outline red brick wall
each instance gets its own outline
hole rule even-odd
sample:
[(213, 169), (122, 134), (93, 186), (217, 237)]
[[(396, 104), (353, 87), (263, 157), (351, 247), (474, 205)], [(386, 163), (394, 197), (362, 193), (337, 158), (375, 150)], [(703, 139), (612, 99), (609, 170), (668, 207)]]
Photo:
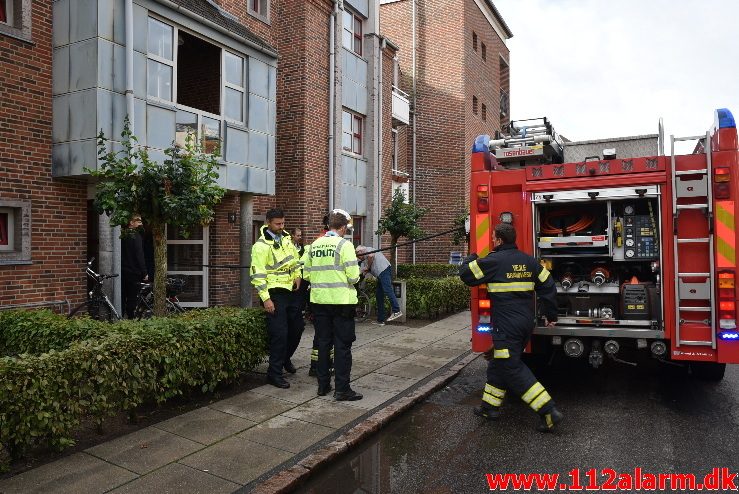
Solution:
[[(215, 219), (209, 226), (209, 265), (225, 265), (238, 266), (240, 262), (240, 221), (239, 217), (240, 205), (239, 194), (229, 192), (215, 210)], [(240, 270), (227, 268), (210, 268), (209, 273), (209, 306), (234, 305), (240, 305)], [(235, 222), (229, 223), (228, 214), (234, 214)]]
[(86, 248), (86, 185), (78, 181), (51, 179), (51, 122), (52, 2), (32, 2), (32, 27), (33, 45), (0, 34), (0, 158), (0, 199), (31, 202), (32, 241), (31, 250), (33, 265), (0, 265), (0, 305), (66, 299), (76, 304), (84, 299), (86, 288), (84, 269)]
[[(462, 0), (419, 0), (417, 11), (417, 127), (416, 196), (418, 205), (430, 209), (421, 224), (427, 235), (451, 229), (454, 218), (468, 204), (469, 150), (475, 136), (499, 128), (498, 101), (498, 53), (504, 51), (507, 60), (508, 51), (474, 2)], [(411, 1), (381, 5), (381, 32), (400, 46), (399, 58), (403, 74), (402, 89), (411, 92), (412, 58)], [(464, 246), (453, 245), (450, 235), (417, 244), (416, 262), (447, 262), (450, 251), (464, 250)], [(487, 122), (481, 122), (481, 114), (472, 115), (472, 95), (487, 106)], [(411, 169), (412, 135), (410, 127), (406, 132), (408, 168)], [(482, 63), (480, 50), (482, 41), (487, 45), (487, 61)], [(478, 35), (478, 52), (472, 50), (472, 30)]]

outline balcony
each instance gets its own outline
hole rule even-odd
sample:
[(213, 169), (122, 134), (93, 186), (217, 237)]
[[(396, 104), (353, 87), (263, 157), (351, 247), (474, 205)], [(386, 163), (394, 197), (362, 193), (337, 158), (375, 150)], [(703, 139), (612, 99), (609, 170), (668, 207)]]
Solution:
[(403, 124), (409, 124), (410, 108), (408, 94), (393, 86), (392, 91), (392, 118)]

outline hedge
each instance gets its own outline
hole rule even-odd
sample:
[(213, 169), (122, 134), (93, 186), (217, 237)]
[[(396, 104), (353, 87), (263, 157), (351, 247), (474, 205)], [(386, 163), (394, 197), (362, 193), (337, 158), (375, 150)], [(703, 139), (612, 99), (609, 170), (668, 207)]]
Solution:
[[(438, 319), (441, 314), (455, 313), (469, 308), (470, 300), (470, 289), (457, 277), (448, 276), (443, 278), (412, 278), (406, 279), (406, 315), (411, 318), (419, 318)], [(368, 278), (366, 288), (374, 311), (377, 311), (375, 294), (376, 280)]]
[(455, 265), (436, 263), (426, 263), (424, 264), (400, 264), (397, 268), (397, 277), (401, 279), (422, 278), (438, 278), (450, 276), (458, 277), (458, 270), (459, 266)]
[[(5, 352), (17, 355), (0, 357), (0, 449), (4, 448), (16, 459), (30, 448), (43, 445), (60, 449), (73, 444), (72, 434), (83, 418), (91, 417), (101, 423), (105, 417), (124, 411), (130, 411), (144, 402), (160, 402), (193, 390), (212, 391), (219, 383), (235, 379), (258, 364), (267, 353), (265, 322), (262, 309), (217, 308), (191, 312), (178, 317), (124, 322), (103, 326), (89, 320), (71, 320), (46, 312), (21, 312), (3, 313), (0, 323), (0, 338)], [(35, 336), (20, 335), (30, 329)], [(49, 326), (36, 327), (40, 321)]]

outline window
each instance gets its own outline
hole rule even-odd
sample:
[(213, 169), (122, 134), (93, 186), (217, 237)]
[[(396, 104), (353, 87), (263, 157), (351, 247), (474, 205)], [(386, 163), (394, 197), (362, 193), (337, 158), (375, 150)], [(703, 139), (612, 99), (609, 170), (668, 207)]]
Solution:
[(473, 96), (472, 101), (472, 108), (473, 114), (477, 115), (478, 113), (478, 98), (475, 96)]
[(184, 110), (177, 110), (176, 117), (175, 146), (184, 147), (186, 146), (188, 135), (192, 135), (192, 138), (199, 139), (205, 153), (212, 153), (217, 150), (220, 144), (220, 138), (221, 120), (205, 115)]
[(224, 58), (224, 116), (228, 119), (239, 123), (244, 122), (244, 102), (246, 97), (244, 67), (244, 58), (225, 51)]
[(485, 61), (487, 57), (486, 52), (486, 47), (485, 43), (481, 43), (481, 56), (483, 61)]
[(0, 0), (0, 35), (5, 34), (19, 38), (24, 40), (31, 41), (31, 8), (32, 0)]
[(363, 118), (360, 116), (344, 110), (342, 114), (342, 149), (345, 151), (360, 155), (362, 154), (362, 136)]
[(472, 36), (473, 49), (476, 53), (478, 50), (478, 38), (476, 32), (473, 31)]
[(258, 18), (263, 21), (269, 23), (270, 5), (269, 0), (247, 0), (248, 6), (248, 13), (253, 16)]
[(187, 238), (183, 236), (178, 228), (167, 226), (167, 252), (168, 274), (185, 280), (184, 290), (178, 297), (183, 307), (208, 307), (208, 268), (204, 265), (208, 265), (208, 226), (202, 226), (194, 227)]
[(147, 92), (148, 96), (167, 101), (173, 101), (174, 50), (173, 45), (174, 27), (150, 17), (148, 21), (148, 50), (147, 73)]
[(344, 19), (342, 41), (343, 47), (351, 51), (360, 56), (362, 55), (362, 18), (355, 14), (349, 10), (345, 10), (343, 18)]
[(398, 170), (398, 130), (394, 128), (391, 131), (391, 137), (392, 141), (391, 148), (391, 169), (394, 171)]
[(482, 104), (481, 107), (481, 117), (483, 121), (486, 121), (487, 117), (487, 108), (485, 104)]
[(14, 234), (15, 229), (14, 212), (11, 208), (0, 208), (0, 251), (10, 251), (14, 250), (15, 243)]
[(355, 247), (362, 245), (362, 238), (364, 217), (352, 216), (353, 231), (351, 237), (352, 242)]

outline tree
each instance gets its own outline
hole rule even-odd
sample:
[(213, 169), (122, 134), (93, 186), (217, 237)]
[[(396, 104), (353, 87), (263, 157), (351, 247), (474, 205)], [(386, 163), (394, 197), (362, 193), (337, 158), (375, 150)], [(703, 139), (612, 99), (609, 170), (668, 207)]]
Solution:
[(391, 239), (391, 262), (394, 267), (396, 263), (395, 254), (395, 248), (400, 238), (405, 237), (412, 240), (425, 235), (418, 224), (419, 220), (426, 214), (427, 209), (418, 207), (412, 203), (406, 203), (404, 193), (399, 189), (396, 190), (389, 208), (385, 210), (384, 216), (379, 220), (376, 234), (381, 235), (389, 232)]
[(469, 234), (467, 230), (469, 226), (470, 217), (468, 209), (465, 207), (459, 211), (454, 218), (453, 225), (456, 229), (452, 234), (452, 243), (455, 245), (459, 245), (463, 243), (469, 243)]
[(173, 146), (165, 151), (167, 158), (161, 163), (150, 158), (146, 148), (138, 145), (136, 137), (132, 135), (127, 117), (121, 137), (122, 150), (115, 152), (102, 131), (98, 136), (98, 155), (101, 161), (99, 170), (85, 170), (100, 181), (97, 186), (95, 205), (97, 212), (109, 214), (111, 225), (126, 227), (134, 214), (139, 214), (151, 226), (154, 243), (155, 274), (154, 279), (154, 315), (166, 315), (166, 287), (167, 257), (166, 226), (177, 227), (185, 237), (193, 226), (208, 224), (214, 217), (214, 208), (224, 196), (225, 190), (216, 184), (218, 149), (212, 154), (206, 154), (201, 143), (192, 135), (188, 135), (184, 147)]

